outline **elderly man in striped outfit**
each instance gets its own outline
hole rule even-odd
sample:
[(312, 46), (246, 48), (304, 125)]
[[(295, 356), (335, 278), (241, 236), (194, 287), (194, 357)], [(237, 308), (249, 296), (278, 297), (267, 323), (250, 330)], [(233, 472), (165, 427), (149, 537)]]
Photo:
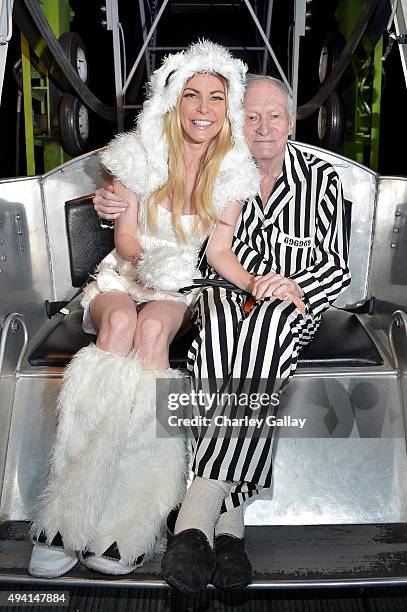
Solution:
[[(271, 77), (253, 75), (248, 78), (244, 102), (246, 138), (261, 173), (260, 193), (245, 203), (236, 227), (233, 250), (247, 272), (247, 290), (256, 300), (250, 313), (245, 312), (246, 295), (220, 287), (208, 287), (203, 290), (196, 306), (196, 319), (200, 332), (189, 351), (188, 367), (198, 387), (216, 387), (227, 391), (260, 390), (274, 396), (295, 372), (299, 352), (313, 337), (319, 326), (321, 314), (350, 282), (347, 260), (348, 253), (341, 185), (337, 174), (330, 164), (300, 150), (288, 141), (295, 122), (292, 99), (284, 83)], [(243, 502), (271, 484), (273, 426), (264, 426), (260, 435), (236, 435), (211, 435), (211, 428), (203, 435), (196, 435), (193, 464), (194, 480), (185, 497), (162, 565), (164, 578), (172, 585), (187, 593), (199, 592), (210, 582), (222, 589), (242, 588), (251, 582), (251, 567), (244, 550)], [(98, 190), (94, 206), (103, 218), (114, 218), (120, 211), (121, 204), (110, 190)], [(298, 298), (305, 303), (305, 316), (298, 307)], [(218, 406), (218, 414), (227, 413), (227, 407)], [(216, 274), (209, 268), (209, 277), (216, 278)]]

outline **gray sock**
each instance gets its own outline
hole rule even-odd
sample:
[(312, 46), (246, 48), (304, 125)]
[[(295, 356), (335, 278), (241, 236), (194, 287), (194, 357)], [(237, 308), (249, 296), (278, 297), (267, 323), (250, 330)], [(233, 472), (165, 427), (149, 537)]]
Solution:
[(244, 528), (243, 505), (239, 506), (221, 514), (215, 526), (215, 537), (225, 534), (233, 536), (240, 539), (244, 538)]
[(229, 493), (232, 485), (222, 481), (211, 480), (197, 476), (188, 490), (181, 507), (175, 526), (174, 533), (176, 534), (187, 529), (198, 529), (204, 533), (208, 540), (212, 548), (214, 544), (214, 527), (219, 518), (221, 506), (225, 496)]

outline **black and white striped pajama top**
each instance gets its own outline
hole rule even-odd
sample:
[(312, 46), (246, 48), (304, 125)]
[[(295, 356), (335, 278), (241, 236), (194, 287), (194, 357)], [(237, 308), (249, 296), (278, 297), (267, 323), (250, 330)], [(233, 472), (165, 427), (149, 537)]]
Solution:
[[(207, 288), (202, 291), (196, 307), (196, 319), (200, 332), (191, 347), (188, 357), (188, 367), (197, 386), (240, 391), (250, 379), (250, 391), (263, 385), (269, 393), (278, 391), (295, 372), (299, 351), (311, 340), (319, 326), (321, 315), (350, 282), (348, 267), (348, 244), (344, 219), (342, 189), (337, 173), (330, 164), (302, 151), (288, 142), (282, 171), (265, 206), (258, 195), (245, 203), (236, 228), (233, 249), (240, 262), (252, 275), (257, 276), (273, 271), (295, 280), (303, 289), (309, 312), (303, 317), (291, 301), (269, 298), (258, 301), (248, 315), (242, 310), (246, 297), (222, 288)], [(261, 437), (222, 437), (211, 431), (196, 436), (194, 453), (193, 470), (198, 476), (234, 482), (232, 492), (225, 500), (222, 511), (235, 507), (271, 483), (273, 430), (262, 430)], [(207, 274), (212, 278), (218, 277), (211, 269)], [(218, 407), (219, 412), (225, 411), (226, 407)]]

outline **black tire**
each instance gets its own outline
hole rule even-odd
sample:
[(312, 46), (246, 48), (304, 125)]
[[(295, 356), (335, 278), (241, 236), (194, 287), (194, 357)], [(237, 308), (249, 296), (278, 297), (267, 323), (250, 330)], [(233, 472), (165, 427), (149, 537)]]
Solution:
[(72, 32), (64, 32), (59, 38), (59, 42), (63, 50), (69, 61), (78, 74), (84, 84), (88, 86), (89, 80), (88, 58), (86, 48), (79, 34)]
[(318, 111), (318, 140), (321, 147), (337, 152), (340, 148), (344, 138), (345, 128), (345, 109), (341, 93), (333, 91)]
[[(86, 152), (89, 138), (89, 123), (88, 110), (78, 98), (69, 93), (65, 93), (62, 97), (60, 101), (58, 112), (59, 135), (61, 144), (65, 152), (72, 156), (76, 156)], [(86, 134), (83, 123), (85, 120), (87, 124)]]
[(322, 42), (320, 49), (318, 71), (319, 83), (323, 84), (336, 65), (341, 54), (345, 46), (345, 40), (343, 36), (340, 32), (329, 32)]

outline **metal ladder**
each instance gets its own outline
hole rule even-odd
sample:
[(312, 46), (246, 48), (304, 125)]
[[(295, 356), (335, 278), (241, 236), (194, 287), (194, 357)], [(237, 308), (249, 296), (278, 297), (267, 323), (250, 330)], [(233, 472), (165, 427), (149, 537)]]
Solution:
[[(150, 2), (150, 7), (156, 9), (150, 29), (148, 31), (144, 0), (139, 0), (140, 19), (143, 39), (143, 44), (128, 74), (123, 77), (122, 72), (122, 54), (120, 42), (120, 34), (121, 26), (119, 18), (118, 0), (106, 0), (106, 23), (107, 29), (112, 31), (113, 38), (114, 68), (119, 131), (123, 129), (124, 109), (135, 108), (125, 103), (125, 95), (131, 81), (144, 55), (146, 62), (148, 79), (154, 67), (155, 53), (165, 51), (172, 52), (183, 48), (175, 46), (167, 47), (157, 47), (156, 42), (157, 28), (164, 12), (172, 0), (164, 0), (160, 3)], [(274, 0), (266, 0), (266, 19), (265, 28), (263, 28), (253, 7), (250, 0), (235, 0), (231, 2), (221, 2), (222, 5), (240, 5), (245, 6), (264, 44), (263, 46), (243, 47), (228, 47), (232, 51), (241, 51), (246, 50), (263, 52), (263, 74), (266, 74), (268, 54), (280, 77), (292, 93), (295, 110), (297, 106), (298, 72), (300, 37), (305, 35), (306, 25), (307, 6), (311, 0), (295, 0), (294, 7), (294, 23), (292, 41), (292, 51), (291, 82), (287, 78), (277, 58), (269, 41), (271, 29)], [(191, 2), (181, 5), (185, 8), (198, 2)], [(203, 5), (208, 3), (199, 2)]]

